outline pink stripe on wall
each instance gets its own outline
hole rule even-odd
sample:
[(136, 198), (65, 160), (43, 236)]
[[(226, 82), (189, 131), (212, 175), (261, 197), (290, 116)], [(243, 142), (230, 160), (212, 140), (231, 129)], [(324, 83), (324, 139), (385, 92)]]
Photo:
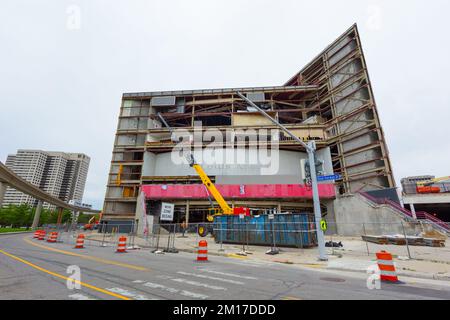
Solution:
[[(260, 185), (215, 185), (224, 198), (231, 199), (242, 199), (249, 198), (253, 199), (276, 198), (281, 198), (312, 199), (312, 190), (303, 185), (297, 184), (264, 184)], [(207, 192), (205, 188), (202, 184), (192, 184), (188, 185), (174, 184), (172, 185), (143, 185), (142, 189), (147, 199), (207, 199)], [(328, 199), (335, 199), (335, 189), (334, 184), (319, 184), (319, 194), (321, 198)]]

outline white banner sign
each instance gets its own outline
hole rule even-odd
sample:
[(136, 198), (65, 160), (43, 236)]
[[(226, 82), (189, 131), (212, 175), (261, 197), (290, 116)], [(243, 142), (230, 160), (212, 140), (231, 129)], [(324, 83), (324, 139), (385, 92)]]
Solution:
[(160, 220), (163, 221), (173, 221), (174, 215), (174, 204), (161, 202), (161, 211)]

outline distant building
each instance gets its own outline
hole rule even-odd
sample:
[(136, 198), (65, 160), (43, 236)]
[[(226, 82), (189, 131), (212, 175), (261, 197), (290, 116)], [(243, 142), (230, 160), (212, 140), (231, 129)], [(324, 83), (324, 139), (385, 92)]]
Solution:
[[(90, 160), (87, 155), (79, 153), (75, 153), (53, 152), (37, 150), (18, 150), (17, 154), (9, 155), (6, 161), (5, 165), (19, 176), (35, 186), (37, 186), (46, 192), (66, 202), (73, 200), (82, 201)], [(8, 187), (4, 199), (4, 205), (15, 204), (15, 205), (28, 204), (33, 206), (37, 204), (37, 200), (32, 197), (12, 188)], [(55, 209), (53, 205), (45, 203), (44, 208)]]

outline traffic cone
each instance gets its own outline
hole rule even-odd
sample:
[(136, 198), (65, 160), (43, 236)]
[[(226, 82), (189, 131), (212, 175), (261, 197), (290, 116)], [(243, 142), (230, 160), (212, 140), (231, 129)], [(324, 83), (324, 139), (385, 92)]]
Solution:
[(198, 250), (197, 261), (206, 262), (208, 261), (208, 256), (207, 241), (205, 240), (201, 240), (198, 245)]
[(117, 248), (116, 252), (119, 253), (126, 253), (126, 246), (127, 238), (125, 236), (121, 236), (119, 239)]
[(80, 249), (84, 248), (84, 238), (85, 238), (84, 234), (79, 234), (77, 238), (75, 247), (73, 248)]
[(399, 282), (396, 272), (391, 253), (385, 251), (381, 251), (376, 253), (377, 258), (377, 262), (380, 272), (380, 278), (382, 281), (395, 282)]

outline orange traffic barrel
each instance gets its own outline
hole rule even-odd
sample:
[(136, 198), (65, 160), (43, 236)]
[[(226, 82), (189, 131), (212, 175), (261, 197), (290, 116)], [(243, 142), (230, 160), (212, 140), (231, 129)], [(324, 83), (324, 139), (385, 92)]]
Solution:
[(126, 244), (127, 238), (124, 236), (120, 236), (119, 239), (117, 248), (116, 252), (119, 253), (125, 253), (126, 251)]
[(37, 238), (35, 239), (39, 238), (39, 236), (42, 230), (36, 230), (34, 234), (33, 238)]
[(40, 234), (39, 232), (38, 240), (45, 240), (46, 231), (42, 230), (41, 230)]
[(380, 278), (382, 281), (397, 282), (399, 281), (396, 272), (394, 264), (391, 253), (385, 251), (381, 251), (376, 253), (377, 258), (377, 262), (380, 272)]
[(84, 238), (85, 238), (84, 234), (79, 234), (77, 238), (75, 247), (73, 248), (80, 249), (84, 248)]
[(58, 242), (57, 241), (58, 236), (58, 232), (51, 232), (48, 238), (47, 237), (47, 242), (54, 243)]
[(208, 256), (207, 241), (205, 240), (201, 240), (198, 245), (198, 248), (197, 261), (208, 261)]

